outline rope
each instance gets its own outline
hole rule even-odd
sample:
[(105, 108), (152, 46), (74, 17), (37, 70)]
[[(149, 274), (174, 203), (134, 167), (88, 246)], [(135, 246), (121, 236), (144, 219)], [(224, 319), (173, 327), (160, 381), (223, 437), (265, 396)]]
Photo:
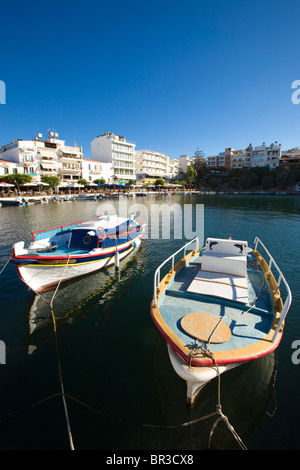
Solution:
[[(221, 382), (220, 377), (221, 375), (219, 369), (218, 364), (212, 351), (207, 347), (205, 348), (201, 340), (201, 345), (197, 345), (197, 340), (196, 338), (192, 352), (189, 355), (189, 360), (191, 365), (192, 358), (195, 354), (196, 351), (201, 350), (203, 354), (207, 355), (214, 363), (217, 370), (218, 378), (218, 398), (217, 402), (216, 411), (214, 414), (216, 414), (219, 416), (213, 425), (209, 437), (208, 448), (210, 448), (211, 440), (214, 432), (217, 426), (220, 421), (224, 421), (228, 428), (231, 432), (238, 443), (243, 450), (247, 450), (246, 446), (236, 432), (233, 427), (229, 422), (228, 418), (224, 415), (222, 411), (221, 400)], [(222, 319), (220, 321), (215, 328), (221, 323)], [(210, 343), (209, 341), (208, 347)]]
[(43, 296), (36, 292), (36, 294), (50, 306), (50, 315), (53, 323), (53, 327), (55, 335), (56, 345), (56, 351), (57, 355), (58, 363), (59, 378), (64, 409), (68, 434), (69, 442), (71, 450), (74, 450), (74, 446), (73, 441), (70, 424), (67, 407), (66, 401), (65, 399), (66, 395), (64, 389), (62, 371), (60, 356), (58, 344), (57, 329), (56, 324), (53, 307), (53, 302), (60, 285), (62, 281), (70, 259), (70, 255), (69, 253), (68, 258), (61, 277), (54, 292), (50, 302), (46, 300)]
[(56, 349), (58, 361), (59, 377), (62, 394), (62, 397), (66, 420), (69, 442), (71, 450), (74, 450), (74, 446), (73, 441), (70, 424), (65, 396), (63, 381), (61, 363), (59, 350), (56, 323), (53, 308), (53, 302), (56, 294), (61, 283), (68, 265), (70, 259), (70, 255), (69, 253), (67, 262), (64, 268), (63, 273), (49, 304), (50, 306), (51, 316), (55, 335), (56, 343)]
[(4, 270), (9, 262), (10, 262), (11, 258), (10, 256), (7, 261), (2, 268), (0, 272), (0, 276)]

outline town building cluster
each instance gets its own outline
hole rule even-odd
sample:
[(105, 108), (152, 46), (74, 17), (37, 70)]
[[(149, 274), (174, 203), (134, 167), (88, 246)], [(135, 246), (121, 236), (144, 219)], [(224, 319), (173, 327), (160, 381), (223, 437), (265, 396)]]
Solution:
[[(65, 141), (60, 139), (56, 132), (49, 132), (47, 139), (43, 139), (42, 134), (38, 134), (33, 140), (25, 140), (19, 139), (1, 147), (0, 158), (0, 177), (10, 174), (29, 174), (34, 182), (40, 182), (43, 176), (59, 176), (60, 186), (70, 186), (83, 179), (90, 183), (96, 180), (103, 180), (107, 183), (127, 183), (133, 180), (139, 183), (151, 183), (159, 179), (170, 181), (178, 179), (185, 173), (196, 157), (182, 155), (178, 158), (173, 158), (159, 152), (150, 150), (137, 150), (135, 143), (127, 141), (124, 137), (107, 131), (93, 139), (91, 143), (91, 158), (86, 158), (83, 153), (82, 147), (76, 145), (72, 146), (66, 145)], [(260, 146), (254, 147), (250, 144), (245, 150), (236, 150), (229, 148), (215, 156), (210, 156), (201, 158), (209, 170), (224, 171), (231, 169), (258, 166), (267, 166), (274, 168), (280, 165), (287, 166), (300, 165), (300, 149), (298, 148), (282, 151), (281, 145), (276, 142), (268, 146), (264, 143)]]

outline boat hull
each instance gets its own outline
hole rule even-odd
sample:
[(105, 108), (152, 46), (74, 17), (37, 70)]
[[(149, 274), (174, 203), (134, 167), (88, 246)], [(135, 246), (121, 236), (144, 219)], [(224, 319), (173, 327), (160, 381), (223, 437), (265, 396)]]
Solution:
[(31, 289), (35, 292), (43, 292), (55, 288), (58, 283), (67, 281), (84, 275), (89, 274), (104, 268), (115, 264), (118, 266), (119, 261), (123, 259), (140, 246), (140, 235), (134, 241), (124, 245), (116, 250), (112, 250), (108, 253), (103, 252), (93, 256), (89, 256), (56, 258), (54, 257), (50, 259), (41, 258), (36, 264), (27, 263), (24, 257), (21, 259), (17, 257), (14, 258), (19, 275), (22, 281)]
[(167, 343), (169, 358), (174, 370), (182, 379), (186, 381), (187, 389), (186, 395), (187, 405), (192, 407), (198, 395), (203, 388), (209, 382), (223, 373), (242, 364), (243, 363), (234, 363), (225, 365), (206, 367), (195, 367), (191, 366), (179, 356), (171, 346)]

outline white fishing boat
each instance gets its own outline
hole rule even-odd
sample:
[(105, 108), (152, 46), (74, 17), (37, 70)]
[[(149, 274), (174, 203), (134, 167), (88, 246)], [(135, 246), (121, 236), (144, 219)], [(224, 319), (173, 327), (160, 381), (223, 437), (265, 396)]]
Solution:
[(110, 216), (102, 216), (96, 219), (81, 223), (61, 226), (50, 229), (32, 232), (33, 240), (26, 249), (24, 240), (14, 244), (11, 262), (15, 264), (20, 277), (34, 292), (40, 292), (54, 288), (58, 283), (93, 272), (100, 269), (114, 264), (118, 266), (120, 260), (139, 247), (145, 229), (145, 225), (136, 221), (132, 213), (128, 218), (121, 218), (116, 215)]
[[(154, 294), (151, 306), (151, 315), (155, 324), (167, 343), (170, 360), (175, 371), (187, 384), (187, 404), (192, 405), (197, 394), (207, 383), (220, 374), (244, 363), (269, 354), (277, 348), (282, 338), (284, 322), (292, 301), (292, 295), (287, 282), (272, 256), (260, 240), (256, 237), (253, 250), (249, 247), (247, 241), (226, 239), (208, 238), (200, 251), (197, 237), (172, 255), (157, 268), (154, 279)], [(162, 269), (166, 269), (167, 263), (171, 263), (171, 269), (160, 281)], [(266, 260), (258, 250), (258, 246), (265, 254)], [(182, 257), (175, 265), (175, 256)]]

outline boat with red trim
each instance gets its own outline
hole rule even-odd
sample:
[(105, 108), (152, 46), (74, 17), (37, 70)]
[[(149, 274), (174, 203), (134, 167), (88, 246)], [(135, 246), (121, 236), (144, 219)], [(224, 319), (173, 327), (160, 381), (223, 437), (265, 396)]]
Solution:
[(13, 245), (13, 254), (11, 260), (16, 266), (20, 278), (35, 292), (40, 292), (52, 289), (59, 283), (70, 279), (90, 273), (111, 265), (119, 266), (119, 261), (138, 248), (145, 230), (145, 225), (135, 220), (133, 213), (127, 218), (114, 215), (107, 215), (85, 222), (55, 227), (50, 229), (32, 232), (33, 240), (26, 249), (22, 240)]
[[(171, 364), (176, 372), (187, 384), (187, 404), (192, 405), (198, 393), (209, 381), (232, 368), (271, 353), (277, 348), (282, 338), (285, 319), (292, 301), (291, 291), (287, 282), (274, 259), (260, 239), (256, 237), (253, 249), (249, 247), (247, 241), (230, 239), (208, 238), (203, 248), (199, 249), (199, 241), (196, 237), (167, 259), (157, 268), (154, 278), (154, 293), (151, 305), (151, 316), (156, 326), (166, 341)], [(170, 271), (166, 271), (168, 263), (172, 265)], [(162, 271), (167, 272), (160, 281)], [(176, 256), (181, 259), (176, 263)]]

